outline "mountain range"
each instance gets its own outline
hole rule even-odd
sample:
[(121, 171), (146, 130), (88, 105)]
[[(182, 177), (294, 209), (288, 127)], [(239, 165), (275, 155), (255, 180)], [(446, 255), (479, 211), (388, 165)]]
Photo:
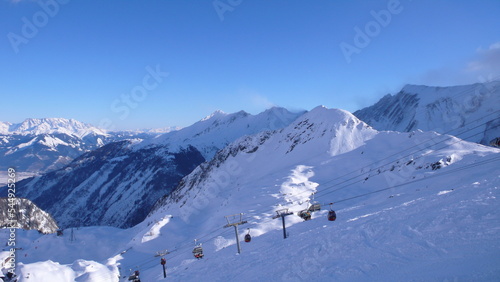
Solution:
[(93, 151), (84, 154), (74, 160), (64, 168), (50, 172), (40, 176), (23, 180), (17, 183), (19, 196), (31, 199), (55, 218), (60, 226), (67, 227), (71, 226), (106, 225), (121, 227), (130, 227), (142, 221), (158, 199), (167, 195), (176, 188), (180, 180), (201, 163), (212, 158), (216, 152), (244, 134), (253, 134), (266, 130), (272, 130), (284, 127), (303, 113), (292, 113), (282, 108), (273, 108), (255, 116), (244, 112), (229, 114), (218, 111), (189, 127), (167, 133), (156, 138), (147, 140), (135, 139), (109, 143)]
[(112, 142), (128, 139), (148, 139), (153, 138), (163, 133), (177, 129), (175, 128), (167, 128), (155, 130), (127, 131), (106, 132), (91, 125), (80, 122), (73, 119), (53, 118), (29, 118), (20, 123), (14, 124), (6, 122), (0, 122), (0, 155), (3, 159), (0, 163), (0, 170), (6, 171), (8, 167), (15, 167), (20, 172), (19, 176), (23, 178), (56, 170), (62, 168), (84, 153), (89, 152)]
[[(201, 279), (215, 281), (304, 281), (414, 281), (495, 281), (499, 274), (498, 188), (500, 183), (498, 173), (499, 149), (463, 140), (454, 136), (418, 130), (410, 132), (378, 131), (347, 111), (318, 107), (299, 116), (285, 126), (239, 137), (197, 166), (181, 180), (178, 186), (156, 203), (146, 218), (132, 228), (120, 229), (102, 226), (81, 228), (75, 232), (77, 243), (51, 235), (43, 236), (27, 232), (17, 235), (23, 244), (18, 271), (19, 276), (39, 281), (125, 281), (132, 271), (140, 270), (141, 281), (156, 281), (164, 279), (160, 264), (160, 257), (166, 258), (167, 279), (178, 281), (197, 281)], [(121, 146), (109, 148), (93, 155), (87, 154), (86, 159), (101, 159), (111, 166), (118, 155), (113, 151), (128, 148), (127, 157), (139, 151), (160, 146), (179, 153), (187, 149), (165, 137), (162, 142), (145, 144), (127, 141)], [(204, 133), (215, 131), (217, 126), (230, 127), (231, 114), (221, 123), (215, 115), (203, 122), (215, 126)], [(313, 205), (321, 206), (307, 221), (299, 216), (300, 212), (308, 209)], [(203, 247), (204, 259), (195, 259), (192, 252), (195, 246)], [(326, 217), (331, 208), (336, 211), (337, 219), (331, 222)], [(87, 161), (82, 158), (73, 163), (73, 170)], [(240, 249), (235, 237), (239, 226)], [(243, 240), (248, 233), (253, 239), (248, 243)], [(50, 181), (41, 177), (31, 181)], [(19, 190), (31, 188), (29, 182)], [(55, 173), (63, 175), (68, 172), (61, 170)], [(128, 194), (122, 185), (118, 190)], [(108, 169), (99, 173), (118, 170)], [(110, 160), (103, 159), (109, 153)]]

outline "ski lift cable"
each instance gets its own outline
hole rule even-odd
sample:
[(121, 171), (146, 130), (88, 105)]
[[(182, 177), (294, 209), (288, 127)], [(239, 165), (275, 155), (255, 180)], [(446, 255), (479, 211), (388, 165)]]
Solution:
[[(367, 171), (360, 174), (359, 175), (359, 170), (363, 170), (392, 157), (403, 153), (419, 147), (426, 143), (442, 137), (447, 133), (428, 139), (427, 139), (420, 143), (414, 145), (399, 152), (393, 154), (387, 157), (383, 158), (365, 166), (360, 169), (357, 169), (322, 183), (322, 189), (315, 192), (319, 198), (328, 190), (338, 186), (357, 179), (362, 179), (346, 185), (338, 189), (339, 190), (357, 183), (364, 181), (365, 175), (368, 175), (373, 172), (400, 161), (405, 160), (409, 157), (418, 152), (425, 150), (430, 148), (422, 148), (418, 150), (412, 152), (402, 157), (393, 160), (378, 166), (370, 169)], [(347, 179), (337, 183), (333, 185), (326, 186), (326, 189), (325, 184), (338, 180), (354, 173), (358, 173), (356, 176)], [(488, 116), (500, 113), (500, 109), (489, 114), (461, 126), (464, 127), (479, 120), (483, 119)], [(442, 143), (452, 140), (457, 136), (452, 136), (446, 137), (442, 140), (438, 141), (433, 144), (434, 147)], [(460, 135), (486, 125), (487, 122), (485, 122), (461, 132)], [(443, 147), (433, 150), (438, 151), (457, 143), (462, 142), (462, 140), (457, 140), (456, 142), (446, 145)], [(465, 137), (461, 139), (470, 138), (474, 136), (482, 134), (482, 132)], [(310, 191), (305, 191), (296, 195), (305, 195), (306, 193), (310, 193)], [(255, 214), (257, 212), (255, 210), (251, 213)]]
[[(363, 168), (355, 170), (333, 179), (323, 183), (326, 184), (338, 179), (339, 179), (351, 174), (356, 173), (377, 163), (388, 159), (392, 157), (411, 150), (415, 148), (419, 148), (421, 145), (434, 140), (438, 138), (448, 134), (448, 132), (439, 135), (433, 138), (426, 140), (422, 143), (416, 144), (412, 146), (401, 151), (395, 153), (377, 161), (363, 167)], [(410, 156), (416, 153), (424, 150), (429, 148), (422, 148), (412, 152), (404, 156), (397, 159), (384, 164), (378, 167), (373, 168), (362, 174), (367, 174), (383, 167), (392, 163), (405, 159)], [(463, 132), (458, 135), (454, 135), (446, 138), (433, 144), (434, 146), (440, 143), (442, 143), (450, 140), (454, 137), (458, 137), (463, 134), (471, 130), (484, 126), (488, 122), (485, 122)], [(463, 125), (461, 128), (469, 124), (485, 118), (486, 117), (491, 115), (500, 113), (500, 109), (496, 111), (491, 113), (487, 115)], [(337, 184), (341, 184), (348, 181), (352, 179), (352, 178)], [(353, 178), (359, 177), (359, 175), (355, 177)], [(465, 137), (470, 138), (471, 136)]]
[[(346, 181), (342, 182), (335, 185), (328, 186), (324, 188), (319, 192), (317, 193), (319, 194), (318, 198), (320, 198), (324, 197), (324, 196), (343, 189), (351, 186), (358, 183), (365, 181), (365, 177), (363, 176), (367, 174), (368, 173), (364, 173), (360, 175), (360, 179), (354, 182), (349, 183), (343, 186), (339, 187), (338, 186), (338, 184), (342, 184), (346, 182), (348, 181)], [(442, 150), (448, 147), (457, 143), (462, 142), (462, 140), (459, 140), (455, 142), (444, 146), (435, 150), (436, 151)], [(390, 163), (389, 163), (379, 167), (379, 169), (384, 167), (388, 165), (390, 165)], [(470, 137), (472, 137), (476, 135), (482, 134), (484, 133), (480, 133), (469, 136)], [(356, 178), (351, 178), (348, 180), (353, 180)], [(331, 190), (331, 189), (335, 187), (337, 187), (336, 189)]]
[[(317, 198), (321, 198), (326, 195), (331, 193), (348, 187), (361, 182), (365, 181), (365, 175), (368, 175), (373, 172), (383, 168), (391, 164), (395, 163), (399, 161), (406, 160), (410, 156), (415, 153), (430, 148), (424, 148), (413, 152), (400, 158), (371, 169), (368, 171), (335, 184), (324, 187), (324, 183), (330, 183), (334, 180), (336, 180), (348, 175), (360, 171), (356, 170), (353, 171), (328, 181), (321, 184), (322, 189), (320, 191), (316, 191)], [(455, 144), (464, 141), (460, 139), (450, 144), (446, 144), (439, 148), (433, 150), (435, 151), (439, 151), (451, 146)], [(432, 145), (434, 146), (438, 145), (447, 141), (453, 140), (454, 136), (450, 136)], [(479, 127), (483, 126), (487, 123), (483, 123), (479, 125), (462, 132), (462, 134), (475, 129)], [(411, 147), (410, 149), (429, 142), (429, 140), (425, 140), (424, 142)], [(269, 211), (266, 209), (265, 211), (253, 210), (253, 214), (261, 212), (263, 213)], [(467, 138), (473, 137), (477, 135), (484, 134), (480, 132), (466, 137)], [(362, 169), (369, 167), (374, 164), (381, 161), (376, 161), (371, 164), (364, 167)], [(306, 193), (310, 193), (310, 191), (304, 191), (306, 192), (298, 193), (298, 195), (305, 195)], [(338, 188), (336, 188), (339, 184), (346, 184)], [(387, 157), (380, 160), (388, 159), (390, 157)], [(355, 182), (346, 183), (353, 180)], [(496, 111), (493, 113), (500, 112), (500, 111)], [(360, 180), (355, 181), (357, 178)], [(400, 152), (408, 150), (406, 149)], [(397, 153), (392, 155), (397, 155)], [(330, 190), (334, 188), (334, 190)]]
[[(465, 132), (450, 134), (454, 132), (452, 131), (458, 130), (485, 118), (491, 115), (494, 115), (500, 112), (500, 110), (498, 110), (479, 118), (468, 122), (459, 127), (451, 129), (439, 135), (452, 135), (458, 137)], [(405, 151), (410, 150), (422, 144), (417, 144), (413, 146), (403, 150), (404, 151), (398, 152), (397, 152), (383, 159), (379, 160), (380, 161), (387, 159), (391, 157), (399, 154)], [(456, 95), (451, 96), (453, 97), (458, 97), (472, 92), (476, 90), (465, 90)], [(432, 141), (440, 136), (437, 136), (433, 138), (425, 142)], [(357, 172), (358, 171), (354, 171), (350, 173), (347, 174), (351, 174)], [(479, 125), (481, 126), (485, 124), (486, 123)], [(500, 79), (500, 76), (496, 77)], [(422, 150), (418, 150), (417, 152), (421, 151)], [(331, 181), (335, 180), (337, 179), (333, 179)], [(343, 177), (347, 175), (342, 176)], [(463, 139), (465, 138), (460, 138)]]
[[(491, 115), (493, 115), (497, 114), (500, 110), (498, 110), (491, 113), (474, 120), (467, 123), (459, 127), (451, 129), (439, 135), (445, 135), (449, 134), (458, 137), (467, 131), (459, 133), (451, 134), (452, 132), (461, 128), (463, 128), (468, 125), (474, 123), (487, 117)], [(396, 155), (397, 155), (407, 150), (409, 150), (419, 146), (422, 144), (417, 144), (409, 148), (405, 149), (401, 152), (398, 152), (383, 159), (381, 160), (384, 160)], [(457, 95), (453, 95), (452, 97), (458, 97), (476, 90), (464, 90)], [(439, 136), (434, 137), (427, 141), (431, 141), (439, 137)], [(349, 173), (346, 175), (351, 174), (356, 172), (358, 171), (354, 171)], [(419, 151), (415, 151), (415, 153), (420, 151), (422, 150), (417, 150)], [(338, 179), (337, 177), (336, 179), (332, 179), (331, 181)], [(500, 79), (500, 76), (496, 77)], [(484, 125), (485, 124), (481, 124), (480, 126)], [(344, 176), (340, 176), (342, 177), (346, 176), (345, 174)], [(370, 166), (365, 166), (368, 167)]]
[(335, 201), (335, 203), (339, 203), (366, 196), (368, 195), (377, 193), (391, 189), (400, 187), (419, 182), (446, 175), (469, 169), (474, 167), (496, 162), (500, 160), (500, 156), (495, 158), (486, 160), (475, 163), (443, 172), (427, 176), (423, 178), (412, 180), (411, 181), (395, 185), (377, 190), (361, 194), (347, 198)]
[[(339, 188), (329, 191), (327, 190), (333, 189), (331, 188), (337, 187), (338, 184), (326, 187), (320, 191), (319, 191), (315, 193), (320, 195), (316, 198), (322, 198), (326, 195), (330, 194), (341, 189), (345, 188), (360, 182), (364, 181), (364, 177), (362, 179), (352, 183), (347, 184)], [(462, 140), (458, 140), (454, 142), (443, 146), (443, 147), (434, 150), (434, 151), (438, 151), (446, 148), (455, 144), (459, 142), (462, 142)], [(447, 141), (452, 140), (454, 136), (450, 136), (450, 137), (442, 141), (441, 143)], [(483, 133), (479, 133), (466, 137), (469, 138)], [(381, 168), (388, 165), (389, 164), (384, 164), (383, 166), (377, 167)], [(370, 172), (368, 172), (361, 174), (364, 175)], [(471, 128), (473, 129), (466, 130), (469, 131), (474, 129), (476, 128)], [(406, 156), (400, 160), (407, 158), (407, 156)], [(310, 192), (306, 191), (308, 192), (303, 192), (304, 194)], [(371, 171), (378, 169), (376, 168)], [(350, 180), (355, 179), (354, 177)], [(485, 124), (481, 124), (480, 126), (481, 126)], [(348, 181), (343, 181), (346, 182)], [(334, 201), (337, 202), (339, 201)], [(266, 211), (261, 211), (264, 212)]]
[[(391, 164), (404, 159), (405, 159), (412, 154), (409, 154), (401, 158), (372, 169), (358, 176), (336, 184), (322, 189), (321, 191), (317, 191), (316, 194), (318, 195), (317, 199), (323, 197), (325, 193), (331, 194), (331, 191), (327, 191), (334, 188), (339, 184), (341, 184), (365, 175)], [(433, 150), (435, 151), (439, 151), (459, 142), (462, 142), (462, 140), (458, 140), (450, 144), (444, 145), (443, 147)], [(364, 181), (364, 176), (362, 179), (356, 182), (350, 183), (340, 188), (334, 190), (332, 191), (336, 191), (363, 181)], [(445, 139), (435, 143), (434, 146), (440, 143), (442, 143), (453, 139), (455, 137), (451, 136)], [(468, 129), (460, 134), (473, 130), (478, 127), (485, 125), (487, 123), (483, 123), (475, 127)], [(483, 133), (478, 133), (466, 137), (469, 138)], [(417, 151), (412, 152), (413, 155), (416, 152), (427, 149), (429, 148), (424, 148)], [(420, 146), (418, 144), (412, 147), (412, 148)], [(301, 194), (311, 193), (308, 191)], [(490, 115), (500, 111), (495, 111), (494, 113), (488, 114)], [(376, 160), (372, 165), (378, 162), (380, 162)], [(254, 214), (260, 211), (253, 211)], [(425, 140), (424, 143), (430, 141), (429, 140)], [(340, 178), (345, 176), (341, 176), (334, 179)], [(357, 170), (347, 174), (359, 171)], [(385, 158), (381, 160), (387, 159), (388, 157)], [(266, 211), (261, 211), (264, 212)]]

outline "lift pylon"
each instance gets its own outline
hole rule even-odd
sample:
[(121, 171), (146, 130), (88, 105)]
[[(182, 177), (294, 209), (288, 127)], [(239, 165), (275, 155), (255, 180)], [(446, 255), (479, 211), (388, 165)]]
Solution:
[(277, 215), (273, 216), (273, 219), (280, 218), (281, 216), (283, 227), (283, 231), (284, 239), (286, 239), (287, 238), (285, 222), (285, 217), (289, 215), (291, 215), (294, 213), (288, 211), (288, 208), (279, 210), (276, 211)]
[(243, 213), (239, 213), (241, 214), (237, 214), (226, 216), (225, 216), (227, 223), (224, 227), (225, 228), (233, 226), (235, 230), (235, 234), (237, 243), (238, 254), (242, 253), (241, 252), (241, 249), (239, 240), (238, 225), (241, 225), (247, 223), (247, 221), (244, 221), (242, 217), (243, 217)]

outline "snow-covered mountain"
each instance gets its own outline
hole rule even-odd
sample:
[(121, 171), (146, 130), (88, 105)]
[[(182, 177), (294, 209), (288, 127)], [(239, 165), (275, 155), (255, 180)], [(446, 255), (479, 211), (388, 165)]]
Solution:
[(495, 138), (500, 136), (500, 81), (480, 83), (470, 85), (449, 87), (436, 87), (408, 85), (395, 95), (388, 94), (374, 105), (355, 112), (353, 114), (378, 130), (390, 130), (408, 132), (416, 130), (433, 131), (456, 136), (466, 140), (487, 145)]
[(232, 114), (217, 112), (189, 127), (167, 133), (155, 139), (143, 140), (133, 140), (110, 143), (98, 149), (80, 156), (64, 168), (34, 178), (23, 180), (17, 184), (20, 196), (30, 199), (52, 214), (62, 227), (85, 225), (108, 225), (120, 227), (130, 227), (142, 221), (158, 199), (168, 194), (177, 187), (179, 181), (201, 163), (212, 158), (215, 153), (236, 139), (246, 134), (253, 134), (269, 129), (278, 129), (286, 126), (303, 113), (291, 113), (281, 108), (273, 108), (254, 116), (243, 112)]
[[(42, 210), (29, 200), (21, 198), (17, 198), (10, 200), (7, 198), (0, 198), (0, 228), (9, 228), (13, 227), (31, 231), (33, 229), (46, 234), (56, 232), (58, 228), (57, 224), (51, 216), (46, 212)], [(15, 224), (10, 223), (15, 219)]]
[(48, 171), (60, 168), (66, 165), (79, 155), (102, 146), (110, 137), (110, 135), (99, 129), (72, 119), (52, 118), (35, 119), (30, 118), (19, 124), (13, 124), (4, 122), (0, 124), (0, 154), (2, 161), (0, 164), (0, 169), (5, 171), (9, 167), (16, 167), (17, 171), (38, 174)]
[[(146, 219), (135, 227), (125, 230), (103, 227), (82, 228), (76, 235), (80, 241), (76, 244), (67, 239), (24, 232), (18, 235), (24, 250), (19, 252), (18, 275), (25, 281), (126, 281), (130, 271), (140, 270), (142, 281), (160, 281), (164, 279), (157, 253), (163, 253), (167, 261), (167, 279), (177, 281), (304, 281), (496, 281), (499, 276), (500, 207), (499, 202), (500, 173), (497, 167), (500, 150), (432, 132), (378, 132), (348, 112), (318, 107), (303, 115), (286, 127), (242, 137), (216, 153), (213, 159), (202, 164), (185, 177), (174, 192), (160, 201)], [(311, 221), (303, 221), (296, 213), (309, 207), (314, 200), (322, 206), (321, 210), (313, 213)], [(240, 221), (239, 213), (246, 223), (239, 226), (242, 253), (238, 255), (233, 227), (224, 228), (227, 224)], [(282, 220), (274, 217), (282, 208), (294, 213), (285, 217), (287, 238), (283, 239)], [(193, 256), (194, 239), (203, 246), (205, 257), (197, 261)], [(333, 222), (326, 220), (330, 202), (337, 213), (337, 220)], [(249, 244), (242, 241), (248, 231), (253, 237)], [(99, 245), (89, 249), (86, 244)]]
[(161, 136), (138, 144), (138, 147), (144, 147), (156, 144), (167, 144), (172, 150), (183, 147), (185, 144), (189, 144), (197, 148), (207, 160), (211, 159), (217, 151), (221, 149), (241, 136), (253, 134), (263, 131), (283, 128), (292, 122), (305, 112), (291, 112), (284, 108), (278, 107), (273, 107), (257, 115), (252, 115), (243, 111), (231, 114), (225, 113), (219, 110), (204, 118), (198, 122), (188, 127)]
[(83, 123), (73, 119), (55, 118), (29, 118), (20, 123), (14, 124), (7, 122), (0, 122), (0, 134), (5, 135), (30, 135), (53, 134), (64, 134), (72, 136), (76, 136), (82, 138), (90, 134), (106, 136), (106, 132), (91, 125)]

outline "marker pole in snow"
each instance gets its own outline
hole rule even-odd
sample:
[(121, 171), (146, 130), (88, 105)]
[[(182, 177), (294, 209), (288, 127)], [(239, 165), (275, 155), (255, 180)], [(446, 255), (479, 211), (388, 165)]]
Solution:
[[(247, 221), (243, 221), (242, 218), (243, 213), (241, 213), (239, 214), (225, 216), (226, 220), (229, 223), (224, 226), (224, 228), (225, 228), (233, 226), (235, 230), (235, 234), (237, 243), (238, 254), (242, 253), (241, 252), (241, 249), (239, 239), (238, 227), (236, 226), (247, 223)], [(239, 215), (239, 221), (236, 222), (231, 222), (230, 217), (233, 221), (236, 219), (237, 221), (238, 217)]]
[(273, 219), (280, 218), (280, 216), (282, 220), (283, 230), (284, 239), (286, 239), (287, 238), (285, 222), (285, 217), (294, 213), (292, 212), (288, 212), (288, 208), (280, 210), (278, 210), (276, 211), (277, 215), (273, 217)]

